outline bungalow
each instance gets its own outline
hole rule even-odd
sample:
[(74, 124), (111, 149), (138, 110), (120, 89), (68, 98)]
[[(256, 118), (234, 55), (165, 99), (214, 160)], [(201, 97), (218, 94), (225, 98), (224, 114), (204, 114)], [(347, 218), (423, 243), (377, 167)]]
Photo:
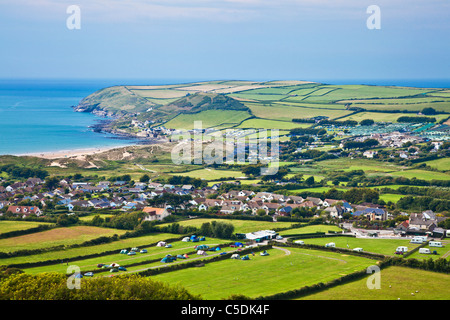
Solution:
[(38, 207), (34, 206), (9, 206), (7, 212), (11, 212), (14, 214), (18, 215), (22, 215), (22, 219), (23, 218), (30, 216), (31, 214), (35, 214), (36, 216), (40, 216), (42, 213), (40, 209)]
[(145, 213), (146, 213), (146, 215), (144, 219), (146, 221), (160, 221), (170, 215), (170, 212), (165, 208), (158, 208), (148, 207), (144, 207), (142, 211)]

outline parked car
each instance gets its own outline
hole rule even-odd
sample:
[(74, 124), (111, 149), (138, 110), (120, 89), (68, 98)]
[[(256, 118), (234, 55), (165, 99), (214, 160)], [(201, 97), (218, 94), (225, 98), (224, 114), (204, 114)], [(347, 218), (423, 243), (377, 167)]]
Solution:
[(94, 275), (93, 272), (88, 272), (84, 274), (84, 276), (91, 277)]
[(136, 255), (136, 252), (132, 251), (130, 251), (127, 255), (131, 256), (132, 255)]
[(140, 249), (140, 253), (147, 253), (147, 250), (146, 249), (142, 249), (141, 251)]

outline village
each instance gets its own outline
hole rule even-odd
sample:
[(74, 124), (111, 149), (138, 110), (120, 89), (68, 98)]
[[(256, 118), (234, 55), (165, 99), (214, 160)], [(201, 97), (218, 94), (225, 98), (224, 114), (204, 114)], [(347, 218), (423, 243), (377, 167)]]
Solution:
[[(17, 182), (6, 187), (0, 186), (0, 217), (42, 218), (62, 212), (69, 216), (81, 213), (98, 214), (114, 212), (116, 214), (139, 211), (145, 213), (145, 220), (161, 222), (170, 215), (188, 216), (193, 218), (207, 214), (219, 217), (228, 215), (238, 218), (242, 216), (265, 217), (275, 221), (292, 218), (295, 222), (294, 214), (302, 209), (303, 216), (311, 219), (318, 218), (342, 226), (347, 226), (348, 231), (360, 237), (411, 237), (415, 236), (446, 237), (447, 230), (437, 225), (448, 218), (429, 210), (410, 214), (403, 212), (395, 227), (385, 228), (382, 223), (395, 218), (385, 206), (369, 203), (352, 204), (344, 200), (286, 195), (268, 192), (256, 192), (241, 188), (239, 181), (228, 182), (238, 189), (220, 193), (222, 182), (216, 183), (209, 187), (196, 188), (192, 185), (173, 185), (154, 182), (102, 181), (94, 185), (89, 182), (78, 182), (62, 179), (53, 190), (45, 190), (44, 181), (39, 178), (31, 178), (24, 182)], [(354, 221), (380, 222), (376, 230), (366, 230), (356, 227)], [(175, 196), (168, 200), (157, 201), (158, 207), (152, 206), (153, 201), (159, 199), (169, 199), (170, 194)]]

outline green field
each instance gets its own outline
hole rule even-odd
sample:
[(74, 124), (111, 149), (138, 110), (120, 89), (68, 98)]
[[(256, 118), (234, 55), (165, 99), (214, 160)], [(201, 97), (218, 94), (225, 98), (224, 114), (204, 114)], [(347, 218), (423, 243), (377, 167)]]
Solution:
[(395, 251), (398, 246), (407, 246), (409, 251), (418, 246), (418, 244), (411, 244), (409, 240), (401, 239), (388, 239), (366, 238), (342, 237), (323, 237), (325, 238), (320, 238), (302, 239), (305, 244), (312, 244), (316, 245), (325, 246), (325, 244), (333, 242), (337, 248), (351, 249), (358, 248), (363, 248), (364, 252), (366, 252), (393, 256)]
[(251, 116), (245, 111), (210, 110), (206, 110), (199, 113), (187, 114), (181, 114), (172, 119), (163, 125), (168, 128), (179, 129), (194, 129), (194, 121), (202, 121), (202, 128), (208, 128), (226, 124), (230, 126), (236, 125), (240, 123)]
[(376, 261), (364, 258), (314, 250), (307, 250), (288, 247), (286, 252), (275, 248), (268, 251), (270, 256), (250, 255), (250, 260), (245, 261), (232, 259), (228, 259), (207, 264), (201, 268), (190, 268), (157, 275), (152, 278), (173, 284), (179, 284), (195, 294), (201, 294), (204, 299), (222, 299), (234, 294), (242, 294), (253, 298), (288, 291), (321, 282), (325, 282), (355, 271), (362, 270), (375, 263)]
[(70, 258), (80, 257), (88, 255), (106, 252), (115, 250), (119, 251), (124, 248), (139, 247), (147, 246), (154, 243), (168, 239), (179, 238), (180, 236), (178, 235), (163, 233), (125, 239), (103, 244), (101, 244), (94, 246), (70, 248), (30, 255), (13, 257), (2, 259), (0, 265), (5, 265), (31, 263), (53, 260), (64, 260)]
[(424, 248), (429, 248), (431, 252), (435, 251), (437, 252), (436, 256), (435, 254), (423, 254), (418, 252), (420, 251), (417, 251), (412, 254), (408, 256), (408, 259), (421, 259), (419, 260), (426, 259), (436, 259), (443, 258), (450, 259), (450, 241), (448, 240), (441, 240), (437, 239), (437, 241), (441, 241), (443, 245), (443, 247), (442, 248), (436, 247), (431, 247), (428, 245), (424, 246)]
[(205, 169), (198, 169), (200, 170), (189, 171), (191, 172), (179, 173), (175, 174), (178, 176), (188, 176), (194, 178), (202, 179), (207, 180), (218, 180), (221, 178), (229, 178), (246, 177), (243, 173), (239, 171), (227, 170)]
[[(183, 254), (194, 251), (194, 246), (198, 245), (199, 243), (177, 241), (175, 242), (171, 242), (172, 248), (158, 247), (155, 245), (149, 247), (145, 245), (137, 247), (140, 249), (147, 249), (148, 253), (137, 253), (134, 257), (119, 253), (121, 249), (117, 250), (117, 253), (94, 258), (71, 261), (68, 265), (74, 265), (79, 266), (82, 272), (96, 270), (99, 263), (108, 264), (115, 263), (126, 267), (127, 265), (155, 259), (162, 259), (165, 255), (170, 254), (174, 255)], [(27, 273), (56, 272), (66, 273), (67, 267), (67, 263), (57, 264), (24, 269)], [(207, 245), (211, 247), (221, 244), (230, 242), (226, 240), (207, 238), (206, 241), (201, 242), (202, 245)], [(136, 266), (134, 269), (141, 269), (148, 267), (148, 264)], [(152, 265), (162, 265), (162, 263), (158, 261), (157, 263), (153, 263)], [(130, 267), (127, 271), (133, 271)], [(130, 249), (130, 247), (126, 247), (125, 249)]]
[(308, 233), (323, 232), (327, 233), (329, 231), (341, 232), (343, 230), (337, 226), (333, 225), (309, 225), (311, 226), (307, 226), (299, 228), (295, 228), (287, 230), (281, 231), (279, 232), (281, 236), (283, 236), (291, 234), (303, 234)]
[(380, 275), (380, 279), (381, 289), (369, 289), (367, 286), (368, 277), (319, 292), (302, 298), (304, 300), (399, 300), (450, 300), (450, 293), (447, 289), (450, 285), (450, 275), (446, 274), (416, 269), (393, 266), (381, 270)]
[(0, 234), (5, 233), (22, 230), (26, 230), (38, 227), (42, 225), (52, 225), (48, 223), (37, 222), (31, 221), (0, 221)]
[[(245, 233), (252, 232), (269, 229), (269, 230), (283, 228), (288, 228), (297, 223), (287, 222), (280, 222), (258, 221), (248, 220), (226, 219), (216, 219), (198, 218), (176, 222), (182, 226), (193, 226), (199, 229), (203, 223), (215, 221), (229, 223), (233, 224), (234, 228), (234, 233)], [(170, 225), (169, 224), (162, 224), (161, 226)]]
[(450, 171), (450, 158), (440, 158), (442, 159), (430, 160), (432, 161), (427, 161), (426, 164), (431, 167), (441, 171)]
[(84, 226), (74, 226), (76, 227), (57, 228), (46, 231), (10, 238), (0, 240), (0, 252), (12, 252), (27, 249), (29, 250), (46, 248), (61, 245), (69, 246), (67, 245), (78, 244), (90, 240), (104, 236), (112, 236), (116, 234), (120, 235), (126, 232), (123, 230), (112, 229)]

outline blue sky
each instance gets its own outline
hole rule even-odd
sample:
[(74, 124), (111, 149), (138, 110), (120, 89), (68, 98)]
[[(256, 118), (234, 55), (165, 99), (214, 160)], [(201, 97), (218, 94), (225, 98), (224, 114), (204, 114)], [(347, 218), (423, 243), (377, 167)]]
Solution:
[[(45, 78), (194, 79), (202, 80), (225, 79), (269, 80), (280, 79), (314, 80), (333, 79), (422, 79), (450, 78), (450, 2), (446, 0), (401, 1), (397, 0), (202, 0), (120, 0), (0, 0), (0, 78)], [(78, 5), (81, 10), (81, 30), (69, 30), (66, 26), (66, 8), (71, 5)], [(381, 30), (369, 30), (365, 24), (370, 15), (365, 11), (369, 5), (378, 5), (381, 10)]]

